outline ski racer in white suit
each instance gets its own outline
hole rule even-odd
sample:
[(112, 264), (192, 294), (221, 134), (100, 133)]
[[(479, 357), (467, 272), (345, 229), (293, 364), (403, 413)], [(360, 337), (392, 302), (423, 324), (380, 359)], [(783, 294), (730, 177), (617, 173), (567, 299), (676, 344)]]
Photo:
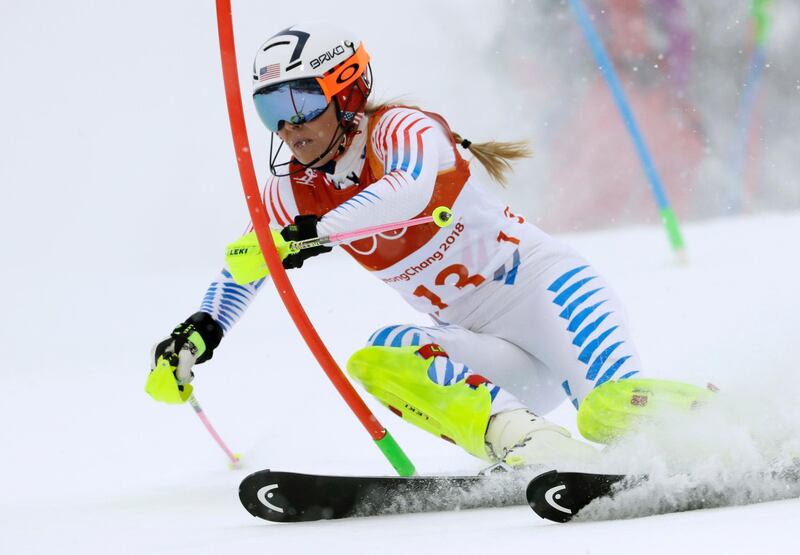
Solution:
[[(568, 397), (577, 410), (595, 387), (641, 377), (643, 368), (631, 337), (622, 304), (604, 279), (575, 251), (544, 233), (500, 200), (471, 171), (456, 146), (472, 152), (500, 182), (509, 160), (528, 155), (523, 143), (471, 143), (452, 132), (442, 117), (409, 106), (366, 106), (372, 78), (364, 45), (344, 31), (323, 23), (307, 23), (278, 32), (259, 49), (254, 66), (254, 101), (263, 123), (291, 150), (291, 161), (279, 165), (271, 148), (271, 173), (262, 194), (272, 224), (286, 240), (299, 240), (427, 215), (440, 205), (451, 207), (455, 222), (446, 228), (429, 224), (383, 233), (345, 245), (343, 249), (419, 311), (432, 316), (428, 326), (394, 323), (377, 330), (348, 363), (349, 374), (395, 413), (487, 460), (511, 465), (591, 463), (598, 451), (542, 417)], [(224, 335), (239, 318), (265, 280), (239, 285), (226, 267), (208, 289), (199, 310), (154, 348), (153, 367), (166, 355), (171, 355), (178, 384), (192, 380), (192, 364), (207, 360)], [(283, 261), (286, 268), (300, 268), (305, 260), (331, 249), (320, 246), (287, 256)], [(588, 431), (590, 439), (605, 439)]]

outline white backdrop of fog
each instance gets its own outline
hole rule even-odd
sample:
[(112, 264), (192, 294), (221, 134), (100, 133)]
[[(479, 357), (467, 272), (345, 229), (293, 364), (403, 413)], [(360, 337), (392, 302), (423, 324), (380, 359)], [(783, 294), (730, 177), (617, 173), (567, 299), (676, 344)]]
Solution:
[[(8, 260), (27, 259), (46, 268), (101, 266), (106, 271), (156, 264), (170, 266), (210, 255), (240, 230), (246, 215), (232, 153), (220, 72), (213, 2), (190, 0), (163, 2), (7, 1), (0, 3), (0, 72), (4, 84), (0, 90), (2, 215), (4, 249)], [(538, 154), (519, 168), (508, 195), (533, 218), (547, 213), (551, 227), (573, 228), (566, 211), (559, 222), (559, 189), (578, 197), (582, 189), (602, 189), (604, 175), (614, 173), (614, 159), (604, 167), (584, 168), (592, 183), (554, 182), (549, 151), (553, 131), (581, 100), (581, 88), (598, 74), (565, 1), (481, 0), (425, 2), (418, 0), (397, 5), (351, 1), (286, 3), (233, 1), (240, 75), (247, 119), (258, 173), (264, 177), (267, 137), (249, 102), (249, 74), (253, 52), (269, 35), (301, 19), (333, 20), (358, 32), (372, 54), (377, 99), (402, 97), (446, 116), (454, 128), (473, 140), (526, 138)], [(686, 15), (696, 54), (687, 93), (704, 133), (706, 153), (727, 150), (749, 51), (749, 2), (689, 2)], [(800, 77), (792, 59), (797, 50), (800, 9), (795, 2), (776, 1), (767, 57), (770, 64), (764, 81), (766, 138), (764, 172), (767, 205), (799, 204), (798, 166), (785, 129), (797, 130)], [(719, 156), (707, 156), (693, 187), (712, 191), (699, 199), (708, 200), (733, 177)], [(632, 194), (650, 197), (642, 175), (626, 175)], [(655, 218), (656, 210), (646, 203), (632, 219)], [(599, 0), (588, 4), (603, 18), (607, 2)], [(624, 59), (623, 64), (638, 64), (645, 73), (651, 60)], [(693, 212), (707, 217), (720, 212), (695, 206)]]

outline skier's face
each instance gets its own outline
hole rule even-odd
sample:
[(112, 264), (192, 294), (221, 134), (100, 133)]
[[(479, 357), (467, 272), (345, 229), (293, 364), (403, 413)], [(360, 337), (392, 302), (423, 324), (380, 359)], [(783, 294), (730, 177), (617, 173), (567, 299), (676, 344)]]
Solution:
[[(308, 164), (321, 155), (330, 145), (335, 135), (339, 133), (339, 127), (333, 102), (331, 102), (323, 113), (309, 122), (296, 125), (285, 122), (277, 133), (290, 149), (295, 158), (303, 164)], [(333, 158), (337, 152), (337, 148), (331, 148), (329, 153), (314, 166), (322, 166)]]

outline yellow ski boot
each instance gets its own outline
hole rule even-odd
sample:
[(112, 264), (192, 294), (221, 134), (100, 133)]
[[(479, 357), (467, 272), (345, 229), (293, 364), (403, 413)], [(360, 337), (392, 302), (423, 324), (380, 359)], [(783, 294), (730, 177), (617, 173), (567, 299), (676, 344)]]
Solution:
[(676, 411), (687, 411), (696, 409), (709, 401), (715, 390), (712, 385), (705, 389), (692, 385), (672, 381), (652, 379), (629, 379), (618, 381), (609, 381), (594, 389), (581, 403), (578, 413), (578, 429), (586, 439), (600, 443), (608, 443), (620, 436), (635, 429), (640, 424), (653, 421), (661, 415)]

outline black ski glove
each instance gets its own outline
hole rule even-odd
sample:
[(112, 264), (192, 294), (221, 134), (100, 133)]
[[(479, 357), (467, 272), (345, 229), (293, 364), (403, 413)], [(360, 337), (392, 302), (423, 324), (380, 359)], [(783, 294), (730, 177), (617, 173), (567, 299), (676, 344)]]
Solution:
[(223, 331), (221, 327), (207, 312), (197, 312), (175, 328), (169, 337), (161, 341), (153, 347), (151, 359), (151, 369), (155, 368), (159, 357), (173, 355), (176, 376), (182, 383), (189, 383), (193, 377), (192, 366), (206, 361), (212, 358), (214, 349), (219, 345), (223, 336)]
[[(316, 228), (319, 219), (316, 215), (310, 214), (299, 215), (294, 218), (294, 223), (283, 228), (280, 233), (284, 240), (289, 241), (298, 241), (315, 238), (318, 236)], [(331, 251), (333, 247), (321, 246), (314, 247), (300, 250), (298, 253), (289, 255), (283, 259), (283, 266), (287, 269), (301, 268), (305, 260), (314, 256)]]

